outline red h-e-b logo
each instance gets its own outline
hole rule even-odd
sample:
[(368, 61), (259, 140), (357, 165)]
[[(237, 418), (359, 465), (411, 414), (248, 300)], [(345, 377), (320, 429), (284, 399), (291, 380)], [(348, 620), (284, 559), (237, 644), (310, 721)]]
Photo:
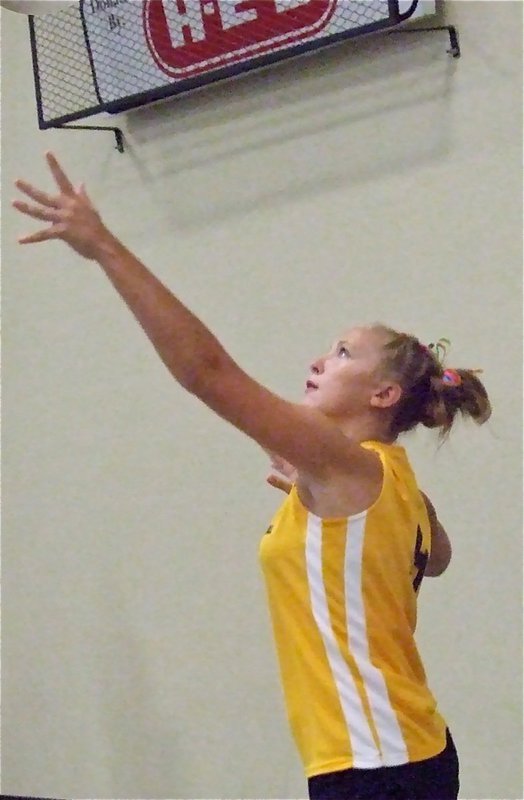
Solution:
[(317, 34), (328, 24), (338, 0), (143, 0), (143, 18), (146, 40), (152, 56), (160, 69), (171, 77), (182, 79), (261, 56)]

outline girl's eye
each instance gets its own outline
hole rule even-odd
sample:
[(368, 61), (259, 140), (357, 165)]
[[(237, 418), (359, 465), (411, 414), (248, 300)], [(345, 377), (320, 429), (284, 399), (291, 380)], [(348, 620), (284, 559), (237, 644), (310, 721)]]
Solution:
[(348, 348), (344, 346), (340, 346), (338, 352), (339, 355), (343, 354), (345, 358), (346, 357), (349, 357), (350, 355)]

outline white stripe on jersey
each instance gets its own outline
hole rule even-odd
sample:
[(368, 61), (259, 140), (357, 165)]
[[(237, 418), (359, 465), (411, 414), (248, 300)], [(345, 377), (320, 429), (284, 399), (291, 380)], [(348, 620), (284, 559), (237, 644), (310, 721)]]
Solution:
[[(382, 672), (370, 661), (365, 611), (362, 590), (362, 563), (364, 538), (367, 515), (358, 515), (354, 519), (349, 518), (349, 532), (346, 538), (345, 567), (345, 582), (346, 616), (349, 651), (353, 654), (363, 680), (381, 747), (384, 766), (394, 766), (404, 764), (410, 760), (404, 739), (394, 710), (389, 699), (386, 683)], [(359, 767), (365, 766), (356, 760), (354, 766)]]
[(372, 768), (385, 765), (378, 750), (377, 750), (361, 699), (352, 674), (341, 652), (332, 628), (322, 570), (322, 519), (309, 512), (307, 522), (306, 547), (306, 565), (312, 611), (324, 644), (346, 723), (354, 760), (354, 765)]

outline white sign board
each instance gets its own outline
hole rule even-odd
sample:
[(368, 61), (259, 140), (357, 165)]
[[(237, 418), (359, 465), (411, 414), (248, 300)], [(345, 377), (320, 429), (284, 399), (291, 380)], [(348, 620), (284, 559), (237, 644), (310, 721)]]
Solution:
[[(196, 85), (206, 83), (206, 75), (229, 69), (238, 72), (265, 61), (278, 60), (275, 54), (281, 53), (282, 58), (356, 33), (394, 25), (389, 0), (368, 0), (362, 3), (351, 0), (81, 0), (80, 7), (100, 102), (105, 104), (138, 94), (192, 80)], [(435, 2), (421, 2), (410, 18), (435, 12)], [(397, 3), (400, 14), (407, 13), (413, 5), (410, 1)]]

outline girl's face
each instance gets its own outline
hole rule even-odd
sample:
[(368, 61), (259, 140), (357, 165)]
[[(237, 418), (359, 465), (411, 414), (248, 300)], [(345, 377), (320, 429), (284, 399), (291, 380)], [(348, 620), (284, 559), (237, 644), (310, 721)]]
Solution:
[[(339, 418), (346, 417), (354, 417), (368, 411), (371, 407), (392, 405), (392, 382), (380, 379), (379, 367), (381, 362), (381, 345), (379, 337), (369, 328), (353, 328), (346, 333), (331, 347), (330, 351), (313, 362), (310, 368), (311, 372), (306, 385), (303, 403), (317, 407), (327, 415)], [(393, 400), (398, 399), (399, 387)]]

